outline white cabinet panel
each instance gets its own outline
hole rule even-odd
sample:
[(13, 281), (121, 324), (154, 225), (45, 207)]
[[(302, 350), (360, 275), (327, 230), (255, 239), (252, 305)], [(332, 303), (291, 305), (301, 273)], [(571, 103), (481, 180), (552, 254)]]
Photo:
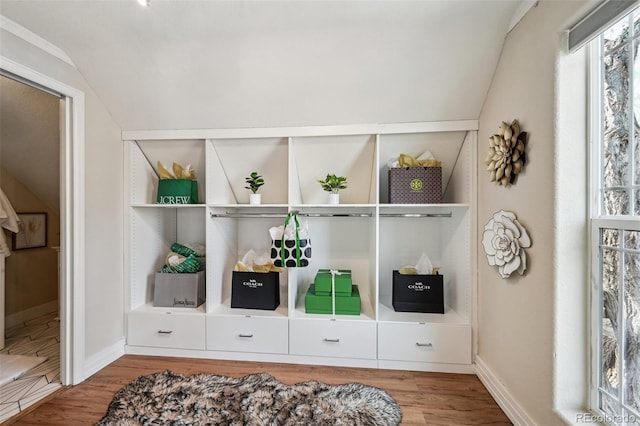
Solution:
[(207, 321), (207, 350), (235, 351), (257, 353), (267, 353), (286, 354), (288, 350), (288, 321), (286, 317), (280, 318), (250, 317), (228, 317), (208, 316)]
[[(128, 310), (127, 345), (140, 347), (199, 350), (202, 356), (219, 356), (243, 359), (251, 358), (301, 362), (340, 364), (376, 364), (376, 359), (401, 368), (423, 362), (425, 367), (472, 368), (472, 314), (475, 301), (476, 223), (477, 121), (385, 124), (256, 129), (216, 129), (127, 132), (125, 195), (126, 235), (125, 262)], [(280, 276), (280, 305), (274, 312), (231, 308), (232, 269), (248, 250), (269, 253), (271, 244), (270, 228), (282, 225), (288, 212), (299, 211), (301, 226), (307, 228), (313, 242), (313, 266), (285, 270)], [(153, 307), (154, 273), (162, 266), (172, 243), (206, 243), (206, 303), (195, 309), (158, 309)], [(416, 157), (428, 151), (442, 163), (443, 204), (391, 204), (388, 189), (389, 161), (403, 153)], [(445, 315), (395, 311), (392, 304), (393, 270), (415, 263), (424, 252), (444, 277)], [(358, 316), (307, 314), (304, 298), (318, 268), (350, 269), (361, 296), (361, 312)], [(159, 160), (167, 167), (175, 161), (195, 168), (198, 179), (200, 205), (157, 205), (155, 196), (159, 180), (155, 168)], [(341, 191), (341, 204), (331, 205), (318, 181), (329, 172), (348, 177), (348, 187)], [(257, 170), (267, 182), (261, 189), (262, 205), (249, 205), (245, 177)]]
[(376, 359), (376, 322), (355, 321), (323, 320), (290, 319), (290, 353), (296, 355), (336, 357), (370, 359)]
[(128, 314), (128, 328), (127, 339), (129, 345), (138, 346), (145, 346), (182, 349), (192, 349), (205, 350), (205, 317), (201, 314), (154, 313), (133, 311)]
[(471, 325), (433, 324), (387, 323), (378, 323), (378, 358), (386, 360), (409, 361), (458, 364), (471, 364)]

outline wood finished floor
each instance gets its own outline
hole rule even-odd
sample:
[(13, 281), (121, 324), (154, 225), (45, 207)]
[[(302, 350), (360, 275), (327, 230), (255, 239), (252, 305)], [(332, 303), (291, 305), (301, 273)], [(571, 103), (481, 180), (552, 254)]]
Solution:
[(130, 381), (141, 375), (168, 370), (187, 375), (204, 372), (236, 377), (258, 372), (267, 372), (286, 384), (291, 384), (311, 380), (317, 380), (330, 384), (358, 382), (379, 387), (387, 391), (401, 406), (403, 413), (403, 425), (512, 425), (476, 376), (471, 375), (317, 366), (178, 358), (125, 355), (78, 385), (61, 389), (41, 402), (7, 421), (7, 425), (92, 425), (104, 415), (115, 392)]

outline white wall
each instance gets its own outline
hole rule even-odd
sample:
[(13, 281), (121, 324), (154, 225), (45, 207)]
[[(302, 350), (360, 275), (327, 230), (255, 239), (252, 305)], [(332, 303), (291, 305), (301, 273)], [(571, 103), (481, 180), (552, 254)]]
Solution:
[[(560, 424), (560, 420), (554, 413), (555, 401), (567, 400), (554, 392), (573, 392), (573, 402), (585, 402), (586, 392), (580, 392), (580, 380), (554, 385), (554, 371), (558, 355), (570, 365), (572, 360), (565, 355), (574, 351), (574, 364), (579, 366), (572, 376), (558, 374), (558, 379), (566, 380), (585, 376), (586, 343), (578, 339), (571, 343), (556, 340), (556, 327), (562, 330), (557, 336), (571, 338), (571, 327), (585, 321), (584, 308), (571, 317), (555, 316), (555, 298), (562, 294), (562, 303), (571, 303), (565, 291), (556, 292), (556, 288), (585, 286), (586, 271), (584, 238), (586, 214), (585, 187), (586, 182), (585, 155), (587, 144), (584, 131), (585, 97), (576, 97), (574, 101), (584, 103), (575, 110), (567, 110), (567, 100), (571, 101), (571, 90), (585, 83), (584, 55), (572, 61), (578, 61), (576, 75), (567, 75), (565, 67), (563, 77), (573, 79), (572, 87), (557, 86), (559, 49), (563, 31), (584, 12), (586, 1), (540, 1), (508, 36), (480, 117), (478, 156), (478, 212), (479, 238), (478, 242), (479, 332), (478, 358), (493, 374), (502, 390), (522, 412), (521, 421), (547, 425)], [(526, 275), (520, 276), (516, 273), (506, 280), (501, 279), (495, 268), (488, 265), (481, 242), (482, 229), (495, 212), (503, 209), (513, 211), (528, 231), (532, 241), (532, 247), (527, 249), (528, 265)], [(501, 121), (509, 121), (518, 119), (523, 130), (529, 132), (527, 152), (528, 162), (516, 185), (507, 189), (489, 181), (489, 175), (483, 162), (488, 149), (488, 138), (495, 133)], [(572, 334), (584, 336), (584, 329), (576, 328)], [(558, 95), (566, 102), (556, 110)], [(573, 262), (569, 267), (555, 263), (563, 260)], [(583, 297), (576, 297), (573, 303), (586, 304)], [(570, 136), (570, 126), (577, 126), (578, 132)], [(576, 148), (575, 155), (566, 147), (570, 144)], [(574, 224), (573, 228), (561, 229), (568, 223)]]
[(76, 69), (1, 29), (0, 55), (6, 58), (83, 92), (85, 96), (85, 189), (85, 263), (86, 281), (80, 284), (85, 286), (85, 359), (90, 358), (123, 338), (123, 204), (122, 199), (123, 177), (123, 145), (120, 139), (120, 130), (86, 82)]

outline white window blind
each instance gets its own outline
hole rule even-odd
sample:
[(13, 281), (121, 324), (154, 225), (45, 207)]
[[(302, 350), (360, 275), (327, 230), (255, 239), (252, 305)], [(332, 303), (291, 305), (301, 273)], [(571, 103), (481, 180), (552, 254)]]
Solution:
[(569, 35), (568, 39), (569, 47), (569, 51), (573, 52), (581, 47), (604, 31), (609, 26), (615, 22), (629, 11), (640, 2), (637, 0), (606, 0), (569, 30)]

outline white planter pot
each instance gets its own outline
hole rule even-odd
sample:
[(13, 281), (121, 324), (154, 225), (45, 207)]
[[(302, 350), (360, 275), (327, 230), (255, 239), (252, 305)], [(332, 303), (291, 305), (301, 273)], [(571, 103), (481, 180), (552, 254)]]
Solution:
[(340, 197), (339, 193), (330, 193), (329, 196), (329, 204), (339, 204), (340, 202)]
[(249, 203), (252, 205), (257, 205), (261, 204), (261, 194), (257, 193), (252, 193), (250, 194)]

